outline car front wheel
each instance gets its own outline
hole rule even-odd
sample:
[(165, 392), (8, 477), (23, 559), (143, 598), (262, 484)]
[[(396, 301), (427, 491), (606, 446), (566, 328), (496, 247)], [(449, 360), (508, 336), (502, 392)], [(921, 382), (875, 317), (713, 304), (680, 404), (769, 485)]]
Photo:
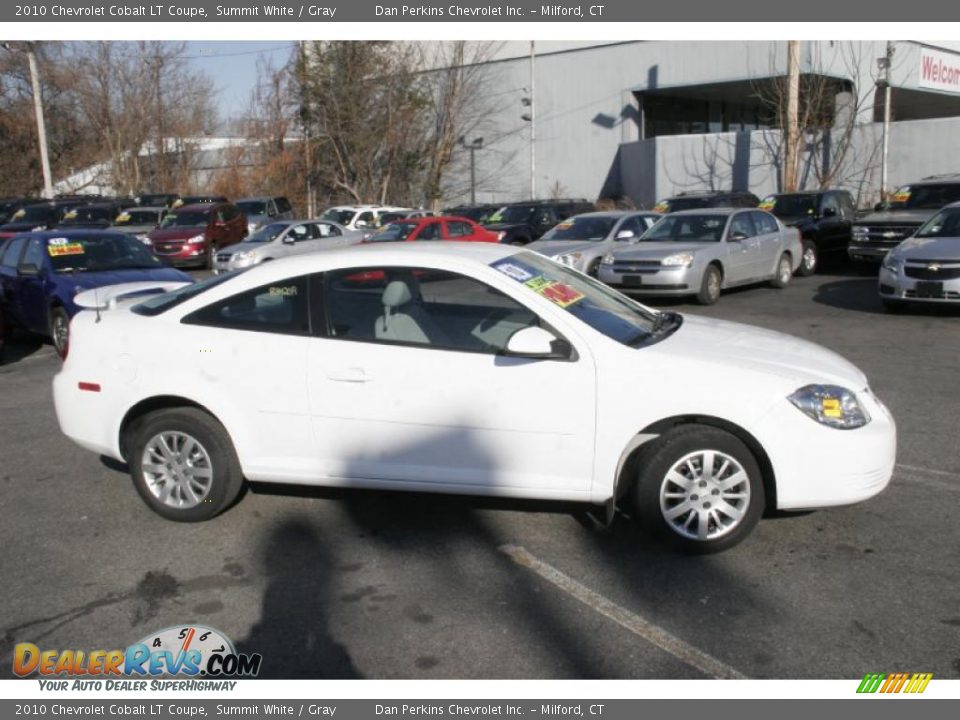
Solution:
[(815, 273), (818, 263), (818, 258), (816, 246), (811, 240), (803, 240), (801, 263), (796, 273), (804, 278), (810, 276)]
[(781, 289), (787, 286), (792, 278), (793, 272), (790, 255), (786, 253), (782, 253), (778, 261), (775, 274), (773, 278), (770, 282), (771, 286), (775, 288)]
[(765, 504), (764, 489), (759, 467), (752, 453), (736, 436), (718, 428), (701, 425), (688, 425), (670, 430), (641, 454), (635, 499), (638, 517), (644, 528), (689, 552), (710, 553), (725, 550), (742, 541), (752, 530), (762, 514)]
[(705, 269), (701, 283), (701, 287), (696, 297), (699, 304), (704, 305), (711, 305), (717, 302), (721, 293), (721, 288), (722, 278), (720, 270), (714, 265), (710, 265)]
[(139, 495), (153, 511), (168, 519), (181, 522), (195, 522), (210, 519), (226, 509), (238, 496), (243, 484), (242, 472), (231, 441), (222, 425), (202, 410), (189, 407), (162, 410), (149, 414), (131, 427), (128, 458), (132, 478)]
[(50, 312), (48, 320), (49, 332), (51, 338), (55, 349), (61, 359), (65, 358), (68, 351), (69, 339), (69, 317), (63, 307), (54, 307)]

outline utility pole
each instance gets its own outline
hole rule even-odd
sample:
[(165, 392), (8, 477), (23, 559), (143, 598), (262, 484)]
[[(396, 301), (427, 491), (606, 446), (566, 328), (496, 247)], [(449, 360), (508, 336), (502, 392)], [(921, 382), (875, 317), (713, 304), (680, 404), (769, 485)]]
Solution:
[(308, 74), (307, 62), (308, 54), (306, 43), (303, 39), (299, 42), (300, 62), (300, 115), (303, 138), (306, 186), (307, 217), (315, 217), (316, 213), (314, 194), (312, 182), (312, 165), (309, 124), (306, 119), (305, 109), (306, 97), (306, 82)]
[(461, 136), (459, 139), (460, 144), (470, 152), (470, 205), (476, 205), (476, 185), (475, 162), (475, 152), (483, 147), (484, 139), (481, 137), (473, 139), (470, 143), (466, 143), (466, 138)]
[[(27, 56), (30, 73), (33, 99), (36, 121), (41, 164), (44, 183), (44, 189), (43, 194), (45, 198), (50, 199), (54, 196), (49, 158), (39, 72), (34, 49), (34, 43), (26, 42), (24, 52)], [(17, 51), (17, 49), (9, 43), (3, 43), (3, 47), (10, 51)]]
[(530, 199), (536, 199), (536, 130), (535, 73), (535, 41), (530, 40), (530, 45)]
[(788, 56), (787, 61), (787, 68), (788, 80), (787, 84), (786, 141), (786, 155), (784, 161), (784, 168), (783, 189), (787, 192), (797, 191), (800, 134), (798, 117), (799, 113), (799, 41), (792, 40), (787, 43)]
[(877, 86), (884, 88), (884, 101), (882, 135), (881, 184), (880, 191), (881, 201), (886, 202), (888, 190), (888, 156), (891, 113), (891, 85), (890, 81), (892, 60), (894, 52), (894, 47), (892, 41), (887, 41), (885, 56), (877, 59), (878, 68), (882, 73), (882, 77), (878, 79)]

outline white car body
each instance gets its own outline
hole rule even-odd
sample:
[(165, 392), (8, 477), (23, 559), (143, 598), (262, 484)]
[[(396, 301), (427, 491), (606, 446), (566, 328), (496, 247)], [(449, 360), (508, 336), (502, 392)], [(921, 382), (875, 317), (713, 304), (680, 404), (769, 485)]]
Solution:
[[(767, 501), (782, 509), (807, 509), (855, 503), (882, 491), (893, 474), (896, 429), (891, 415), (870, 391), (863, 373), (839, 355), (807, 341), (749, 326), (688, 316), (674, 333), (642, 348), (621, 344), (490, 264), (538, 256), (522, 249), (477, 243), (395, 243), (342, 249), (264, 264), (228, 280), (152, 318), (130, 312), (135, 300), (120, 300), (99, 315), (84, 310), (73, 319), (70, 353), (53, 383), (57, 416), (64, 434), (87, 449), (122, 461), (124, 422), (131, 410), (160, 398), (176, 398), (204, 409), (225, 427), (247, 480), (610, 503), (618, 494), (618, 480), (630, 453), (681, 420), (694, 418), (732, 430), (766, 459)], [(327, 337), (250, 332), (181, 323), (186, 315), (238, 293), (308, 273), (389, 266), (444, 270), (470, 277), (522, 304), (575, 349), (573, 361), (531, 359)], [(847, 387), (871, 419), (856, 430), (827, 427), (808, 417), (786, 399), (801, 387), (817, 383)]]
[(379, 218), (382, 213), (391, 212), (403, 212), (411, 209), (398, 206), (372, 205), (348, 205), (346, 206), (337, 206), (329, 208), (321, 215), (321, 219), (336, 222), (351, 230), (364, 230), (371, 231), (380, 225)]

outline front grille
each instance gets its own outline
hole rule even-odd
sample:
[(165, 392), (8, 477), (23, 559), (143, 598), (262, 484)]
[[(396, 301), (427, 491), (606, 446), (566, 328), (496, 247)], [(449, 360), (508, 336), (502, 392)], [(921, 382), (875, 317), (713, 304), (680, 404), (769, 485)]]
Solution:
[(229, 263), (233, 255), (227, 254), (217, 254), (216, 257), (217, 262), (224, 263)]
[(175, 254), (181, 251), (183, 245), (177, 244), (169, 244), (165, 245), (155, 245), (155, 252), (158, 254)]
[[(960, 266), (947, 267), (943, 267), (938, 263), (932, 263), (924, 266), (910, 265), (904, 265), (904, 273), (906, 277), (921, 280), (931, 280), (935, 281), (940, 280), (954, 280), (960, 278)], [(931, 268), (931, 264), (935, 269)]]
[[(946, 291), (939, 295), (932, 298), (926, 295), (925, 299), (960, 300), (960, 292), (954, 291)], [(916, 290), (906, 290), (904, 293), (904, 297), (909, 298), (918, 298)]]
[(866, 238), (869, 242), (873, 242), (890, 245), (898, 244), (905, 238), (910, 236), (919, 228), (919, 224), (913, 225), (859, 225), (854, 227), (854, 237), (857, 238), (857, 228), (866, 228), (867, 232)]
[(650, 274), (658, 272), (661, 267), (661, 262), (657, 260), (640, 260), (636, 261), (615, 261), (611, 269), (615, 272), (622, 274)]

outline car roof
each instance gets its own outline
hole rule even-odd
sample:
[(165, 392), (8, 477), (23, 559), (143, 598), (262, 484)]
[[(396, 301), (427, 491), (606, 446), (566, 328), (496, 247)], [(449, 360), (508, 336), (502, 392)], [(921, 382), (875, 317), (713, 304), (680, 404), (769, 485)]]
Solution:
[(265, 201), (278, 199), (284, 197), (277, 195), (264, 195), (262, 196), (252, 196), (248, 197), (240, 198), (234, 201), (235, 203), (244, 202)]
[(150, 211), (159, 212), (169, 210), (169, 208), (162, 206), (146, 206), (132, 205), (123, 207), (122, 212), (141, 211)]
[(91, 236), (98, 237), (109, 235), (126, 238), (129, 237), (125, 233), (108, 228), (97, 229), (95, 228), (80, 228), (76, 229), (59, 229), (29, 232), (20, 234), (42, 239), (63, 238), (69, 238), (73, 237), (80, 238)]
[(745, 208), (723, 207), (712, 207), (708, 208), (687, 209), (673, 212), (667, 215), (671, 216), (702, 215), (729, 215), (736, 212), (759, 211), (759, 208)]
[(365, 265), (372, 263), (398, 263), (433, 262), (442, 263), (446, 260), (466, 259), (486, 265), (506, 257), (523, 252), (530, 252), (521, 247), (494, 243), (461, 242), (455, 241), (428, 241), (413, 243), (369, 243), (331, 249), (318, 253), (309, 253), (277, 259), (262, 266), (256, 266), (244, 272), (245, 276), (264, 267), (280, 268), (282, 263), (289, 263), (292, 271), (309, 272), (329, 267), (333, 259), (336, 265), (353, 262)]
[(177, 213), (185, 211), (210, 212), (218, 206), (229, 204), (230, 203), (215, 202), (195, 203), (181, 206), (174, 209), (173, 212)]

